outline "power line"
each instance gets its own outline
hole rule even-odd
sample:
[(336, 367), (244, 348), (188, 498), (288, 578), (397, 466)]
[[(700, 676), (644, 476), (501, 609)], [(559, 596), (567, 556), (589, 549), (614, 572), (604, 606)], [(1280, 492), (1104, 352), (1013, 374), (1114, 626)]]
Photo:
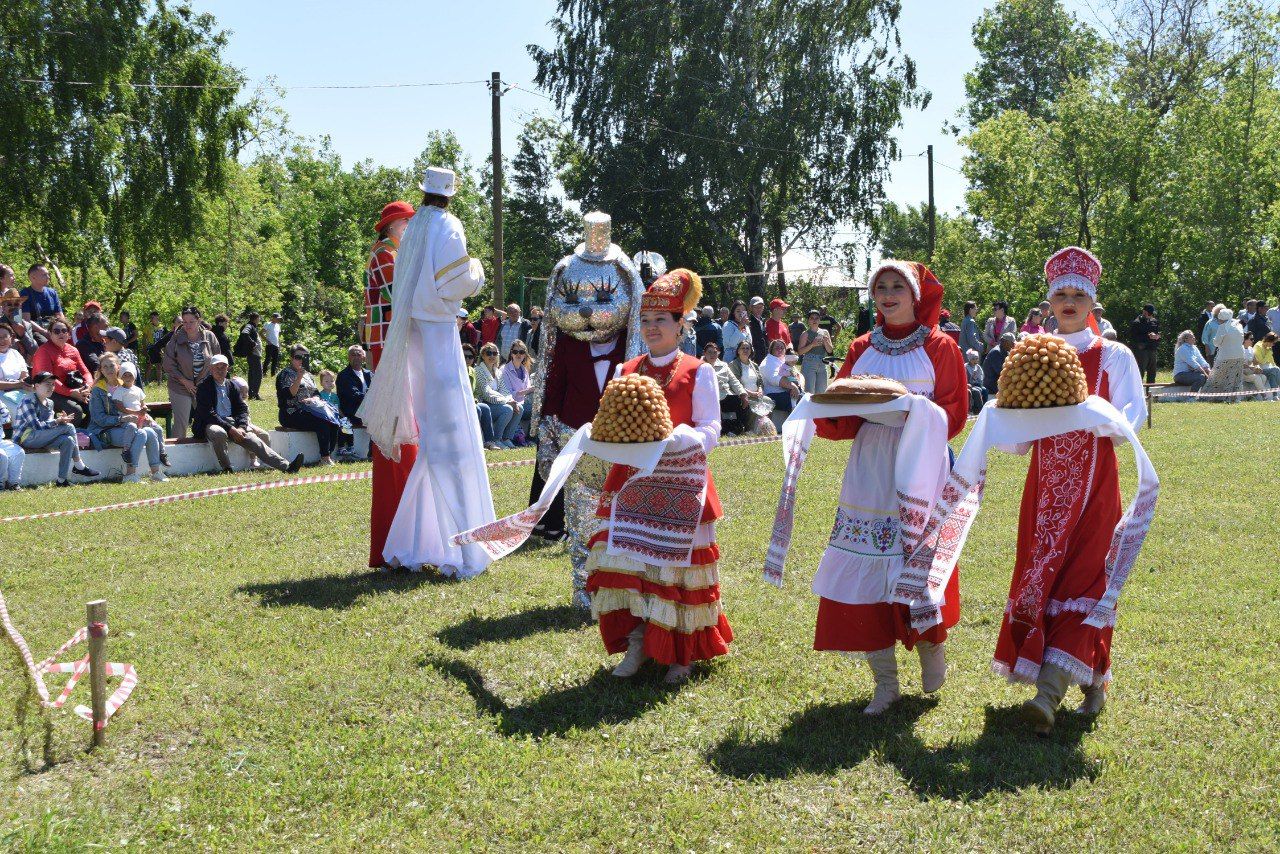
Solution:
[[(16, 78), (18, 83), (52, 86), (56, 85), (86, 87), (108, 85), (139, 89), (241, 89), (246, 84), (186, 84), (119, 81), (81, 81), (53, 80), (45, 78)], [(307, 84), (278, 87), (286, 91), (399, 88), (417, 88), (468, 85), (488, 83), (486, 79), (460, 81), (377, 83), (353, 83)]]

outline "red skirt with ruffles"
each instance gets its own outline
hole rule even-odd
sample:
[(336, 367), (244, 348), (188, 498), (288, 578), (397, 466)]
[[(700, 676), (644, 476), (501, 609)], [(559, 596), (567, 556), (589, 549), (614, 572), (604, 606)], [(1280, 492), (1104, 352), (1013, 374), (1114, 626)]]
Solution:
[(949, 628), (958, 623), (960, 614), (959, 566), (951, 576), (946, 588), (945, 601), (941, 609), (942, 622), (923, 633), (911, 628), (908, 606), (898, 603), (847, 604), (820, 597), (814, 645), (814, 650), (868, 653), (887, 648), (901, 642), (910, 651), (920, 640), (937, 644), (946, 641)]

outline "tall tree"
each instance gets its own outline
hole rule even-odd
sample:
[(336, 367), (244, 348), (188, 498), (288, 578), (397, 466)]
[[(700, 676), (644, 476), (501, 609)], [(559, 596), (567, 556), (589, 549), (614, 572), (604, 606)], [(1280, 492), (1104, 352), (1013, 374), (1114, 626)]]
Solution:
[[(537, 82), (553, 93), (560, 109), (566, 109), (589, 166), (584, 196), (675, 261), (698, 255), (760, 274), (770, 254), (780, 256), (790, 244), (830, 229), (837, 222), (869, 223), (882, 195), (887, 166), (899, 153), (890, 131), (899, 124), (902, 109), (923, 103), (912, 62), (901, 54), (896, 28), (898, 0), (729, 0), (661, 0), (629, 5), (597, 0), (559, 0), (554, 48), (529, 47), (538, 67)], [(650, 238), (660, 230), (681, 243), (663, 244)], [(753, 293), (763, 291), (763, 278), (755, 274), (749, 282)]]
[(976, 67), (965, 75), (966, 115), (970, 126), (975, 126), (1005, 110), (1016, 109), (1036, 118), (1052, 115), (1054, 103), (1073, 77), (1087, 77), (1098, 67), (1106, 52), (1106, 46), (1096, 33), (1065, 10), (1061, 0), (1001, 0), (982, 13), (972, 27), (973, 42), (980, 58)]
[[(566, 138), (558, 123), (544, 117), (537, 117), (526, 124), (519, 135), (511, 172), (512, 191), (507, 195), (507, 220), (504, 224), (504, 246), (507, 268), (513, 281), (519, 277), (545, 277), (555, 263), (572, 245), (575, 221), (557, 189), (557, 174), (572, 151), (572, 142)], [(526, 292), (523, 297), (531, 303), (543, 301)]]

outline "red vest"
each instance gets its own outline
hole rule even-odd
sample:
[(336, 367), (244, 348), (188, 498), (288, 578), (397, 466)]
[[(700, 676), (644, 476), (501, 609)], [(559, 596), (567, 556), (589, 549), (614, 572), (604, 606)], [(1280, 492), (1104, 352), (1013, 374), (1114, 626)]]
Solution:
[[(679, 362), (670, 380), (663, 390), (667, 401), (673, 425), (683, 424), (693, 426), (692, 403), (697, 371), (703, 362), (697, 358), (684, 354), (676, 358)], [(701, 521), (705, 524), (719, 519), (724, 515), (710, 470), (708, 468), (706, 493)], [(634, 471), (631, 467), (615, 465), (611, 468), (603, 492), (609, 496), (617, 492)], [(645, 356), (640, 356), (623, 363), (621, 371), (623, 375), (635, 373)]]

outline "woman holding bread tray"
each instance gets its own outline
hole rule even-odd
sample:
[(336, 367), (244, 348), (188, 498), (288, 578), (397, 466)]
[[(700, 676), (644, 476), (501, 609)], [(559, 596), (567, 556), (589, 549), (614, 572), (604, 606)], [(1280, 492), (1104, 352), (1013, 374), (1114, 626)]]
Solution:
[[(888, 260), (869, 279), (877, 311), (875, 328), (852, 342), (840, 372), (824, 394), (803, 401), (784, 429), (788, 470), (765, 573), (766, 579), (780, 585), (793, 514), (794, 487), (810, 436), (852, 441), (831, 536), (811, 586), (820, 598), (814, 647), (868, 660), (875, 683), (874, 694), (864, 713), (875, 716), (890, 707), (900, 696), (895, 645), (918, 650), (924, 692), (940, 690), (947, 672), (943, 645), (949, 628), (959, 620), (959, 579), (955, 572), (931, 600), (922, 588), (910, 593), (904, 569), (929, 510), (946, 480), (949, 462), (948, 441), (966, 424), (969, 398), (963, 359), (955, 342), (937, 328), (944, 288), (923, 263)], [(860, 416), (820, 417), (822, 406), (843, 401), (853, 404), (895, 404), (900, 418), (890, 424)], [(913, 626), (913, 611), (921, 606), (933, 612), (936, 623), (923, 632)]]

